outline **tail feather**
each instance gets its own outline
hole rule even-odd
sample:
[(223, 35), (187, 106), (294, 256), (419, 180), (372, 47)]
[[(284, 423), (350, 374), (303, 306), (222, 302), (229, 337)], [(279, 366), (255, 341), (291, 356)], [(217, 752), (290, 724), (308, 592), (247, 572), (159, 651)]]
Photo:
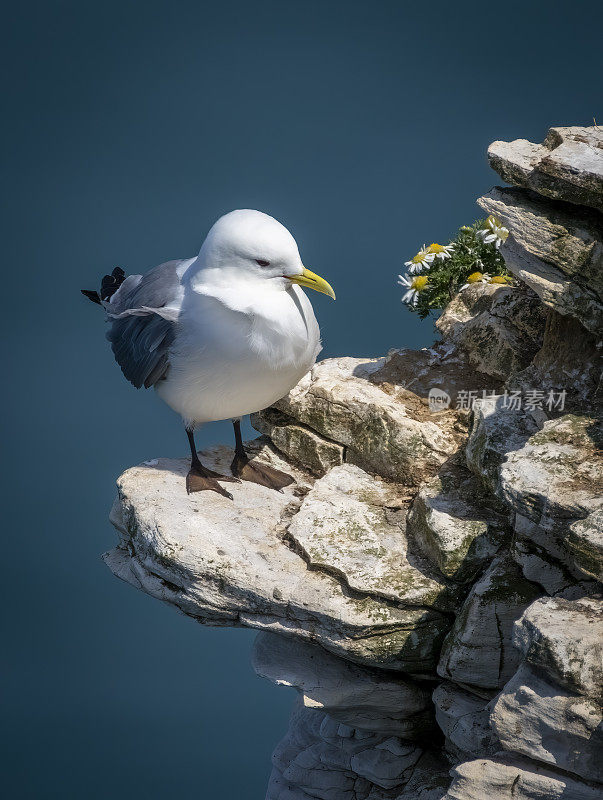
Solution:
[(90, 290), (82, 289), (80, 292), (93, 302), (97, 304), (101, 304), (111, 298), (119, 288), (125, 279), (125, 271), (119, 267), (115, 267), (111, 274), (104, 276), (101, 282), (101, 288), (100, 293), (95, 290)]
[(101, 303), (99, 292), (95, 290), (90, 290), (82, 289), (80, 292), (93, 302), (100, 305)]

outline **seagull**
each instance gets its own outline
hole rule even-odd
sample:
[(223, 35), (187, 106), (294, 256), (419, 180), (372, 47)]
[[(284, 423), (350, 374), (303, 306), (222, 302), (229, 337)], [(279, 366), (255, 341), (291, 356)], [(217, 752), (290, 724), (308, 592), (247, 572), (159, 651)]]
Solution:
[[(273, 217), (255, 210), (243, 209), (225, 214), (212, 226), (196, 258), (164, 262), (143, 275), (127, 275), (119, 266), (102, 279), (100, 290), (81, 290), (84, 295), (105, 309), (110, 327), (106, 335), (122, 374), (137, 388), (154, 388), (159, 397), (182, 417), (191, 452), (191, 465), (186, 480), (187, 493), (210, 489), (230, 499), (233, 497), (219, 482), (251, 481), (279, 491), (295, 479), (269, 466), (250, 460), (243, 446), (240, 424), (243, 415), (264, 409), (286, 395), (313, 366), (321, 347), (319, 327), (311, 304), (302, 287), (314, 289), (335, 299), (334, 291), (327, 281), (304, 267), (293, 235)], [(231, 418), (235, 436), (235, 452), (230, 476), (214, 472), (200, 463), (193, 432), (206, 423)]]

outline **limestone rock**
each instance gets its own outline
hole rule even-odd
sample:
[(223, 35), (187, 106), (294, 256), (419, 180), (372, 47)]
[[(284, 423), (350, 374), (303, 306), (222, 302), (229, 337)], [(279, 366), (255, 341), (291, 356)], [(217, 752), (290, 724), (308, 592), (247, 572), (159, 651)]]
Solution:
[(597, 509), (586, 517), (575, 522), (570, 525), (565, 545), (571, 559), (574, 570), (586, 576), (603, 582), (603, 509)]
[(569, 525), (603, 507), (603, 457), (598, 445), (601, 436), (597, 421), (585, 416), (566, 415), (546, 422), (541, 431), (530, 437), (523, 447), (510, 452), (500, 471), (500, 493), (516, 513), (516, 529), (518, 534), (533, 541), (553, 556), (570, 567), (574, 567), (572, 546), (566, 546)]
[(478, 697), (448, 682), (443, 682), (434, 691), (433, 700), (436, 710), (436, 719), (446, 738), (446, 747), (462, 761), (469, 757), (494, 754), (500, 750), (500, 746), (490, 726), (488, 701)]
[(520, 372), (515, 374), (508, 383), (509, 389), (522, 390), (525, 395), (533, 389), (541, 390), (547, 400), (552, 390), (554, 399), (550, 411), (551, 415), (558, 415), (564, 411), (582, 414), (596, 410), (603, 398), (601, 383), (601, 347), (598, 338), (601, 332), (591, 333), (576, 318), (560, 314), (549, 307), (547, 314), (543, 343), (530, 365)]
[(287, 455), (290, 460), (299, 467), (308, 471), (317, 476), (322, 476), (331, 468), (342, 464), (345, 459), (345, 449), (343, 445), (330, 441), (304, 425), (299, 424), (292, 418), (274, 408), (270, 408), (265, 411), (251, 415), (251, 423), (255, 429), (269, 437), (276, 448)]
[(586, 598), (573, 602), (560, 598), (547, 597), (539, 599), (530, 605), (515, 625), (513, 635), (514, 644), (522, 653), (526, 662), (545, 674), (553, 682), (577, 694), (595, 698), (603, 698), (603, 602), (594, 598)]
[(438, 579), (429, 563), (410, 552), (405, 532), (406, 503), (397, 486), (376, 480), (356, 466), (346, 464), (334, 468), (324, 477), (317, 480), (288, 527), (288, 533), (310, 567), (322, 569), (338, 576), (354, 591), (381, 597), (404, 605), (433, 608), (444, 611), (454, 611), (458, 606), (459, 592), (457, 587)]
[(423, 752), (421, 748), (393, 737), (371, 734), (338, 724), (327, 715), (299, 704), (294, 707), (288, 732), (273, 753), (273, 770), (266, 800), (292, 800), (305, 797), (300, 791), (320, 800), (350, 800), (354, 798), (385, 797), (378, 789), (387, 790), (387, 797), (394, 797), (411, 776)]
[(601, 707), (600, 703), (590, 698), (579, 696), (546, 680), (528, 664), (524, 663), (506, 685), (496, 701), (491, 716), (492, 727), (504, 748), (575, 774), (589, 781), (603, 781), (603, 766), (601, 759), (603, 744), (603, 731)]
[(456, 619), (452, 629), (446, 638), (438, 667), (438, 674), (459, 684), (483, 690), (493, 690), (501, 688), (516, 670), (520, 661), (520, 655), (511, 645), (511, 635), (513, 624), (521, 615), (527, 606), (541, 594), (540, 587), (524, 578), (518, 566), (508, 554), (496, 558), (489, 568), (473, 587)]
[[(450, 341), (437, 343), (432, 347), (415, 351), (406, 348), (390, 351), (383, 364), (369, 375), (369, 381), (379, 386), (390, 395), (399, 399), (417, 419), (426, 419), (434, 421), (445, 431), (449, 431), (450, 435), (466, 434), (465, 425), (470, 406), (466, 401), (470, 393), (472, 397), (500, 390), (502, 384), (501, 380), (477, 369), (468, 356), (467, 352)], [(436, 411), (429, 405), (430, 393), (436, 389), (444, 390), (450, 399), (450, 405), (445, 409)]]
[(576, 586), (576, 577), (563, 563), (551, 557), (549, 553), (529, 538), (523, 537), (520, 533), (525, 523), (531, 531), (533, 525), (516, 516), (516, 534), (511, 553), (512, 557), (521, 568), (523, 574), (526, 579), (542, 587), (543, 591), (550, 595), (559, 595)]
[[(158, 459), (156, 464), (136, 467), (126, 471), (118, 480), (118, 500), (112, 520), (122, 535), (119, 547), (105, 556), (108, 565), (118, 576), (206, 624), (254, 627), (317, 642), (337, 654), (363, 664), (412, 673), (425, 673), (434, 667), (441, 640), (450, 623), (439, 611), (407, 607), (367, 593), (353, 592), (330, 572), (312, 568), (288, 545), (287, 528), (301, 505), (300, 497), (310, 486), (309, 478), (293, 468), (265, 444), (256, 456), (294, 475), (298, 483), (278, 492), (247, 482), (229, 485), (235, 501), (228, 500), (213, 492), (187, 496), (183, 480), (189, 465), (186, 460)], [(201, 455), (206, 465), (225, 474), (234, 454), (229, 448), (220, 447)]]
[(575, 208), (564, 204), (545, 201), (520, 189), (496, 187), (478, 200), (478, 204), (488, 213), (497, 216), (509, 230), (516, 244), (530, 254), (558, 268), (565, 276), (590, 289), (599, 299), (603, 299), (603, 219), (599, 213), (583, 209), (577, 214)]
[(500, 468), (510, 452), (520, 449), (531, 435), (538, 431), (540, 426), (533, 415), (513, 406), (513, 401), (510, 394), (486, 399), (477, 399), (474, 404), (472, 421), (465, 452), (468, 466), (481, 480), (487, 489), (496, 494), (498, 489)]
[(280, 685), (293, 686), (301, 692), (304, 706), (326, 712), (332, 718), (352, 728), (410, 739), (424, 739), (434, 728), (433, 712), (428, 690), (414, 682), (358, 666), (332, 655), (322, 648), (293, 638), (263, 632), (257, 635), (251, 660), (256, 673)]
[(598, 296), (589, 288), (581, 285), (566, 276), (561, 270), (526, 251), (510, 236), (501, 248), (501, 253), (509, 270), (539, 296), (544, 304), (562, 314), (576, 317), (587, 329), (596, 334), (600, 331), (603, 325), (603, 306)]
[(437, 476), (423, 486), (415, 499), (408, 516), (407, 528), (412, 540), (425, 555), (447, 578), (460, 582), (470, 581), (491, 561), (502, 544), (510, 535), (508, 520), (493, 507), (492, 499), (488, 498), (473, 474), (460, 464), (451, 463), (444, 466)]
[(498, 141), (491, 144), (488, 150), (488, 157), (491, 165), (507, 183), (528, 188), (546, 197), (564, 200), (575, 204), (584, 205), (603, 211), (603, 131), (593, 127), (575, 127), (552, 127), (542, 145), (534, 144), (522, 139), (509, 142)]
[(436, 326), (446, 341), (452, 342), (467, 353), (470, 362), (480, 371), (503, 381), (529, 365), (542, 343), (545, 321), (542, 305), (535, 293), (517, 287), (478, 283), (469, 286), (452, 299), (436, 322)]
[(600, 800), (600, 789), (581, 782), (561, 773), (554, 772), (531, 762), (509, 757), (493, 759), (479, 759), (462, 763), (455, 767), (452, 771), (453, 780), (444, 800), (519, 800)]
[(433, 751), (427, 751), (422, 754), (404, 788), (403, 792), (396, 796), (395, 800), (443, 800), (450, 783), (450, 765), (445, 758)]
[[(274, 405), (276, 409), (295, 419), (298, 424), (345, 448), (345, 460), (371, 472), (410, 486), (418, 486), (423, 479), (434, 474), (449, 455), (459, 448), (463, 433), (455, 428), (456, 415), (451, 411), (431, 415), (426, 403), (412, 393), (396, 392), (369, 380), (383, 367), (383, 361), (342, 358), (322, 361), (284, 398)], [(280, 447), (287, 456), (295, 458), (295, 443), (292, 449), (281, 441)]]

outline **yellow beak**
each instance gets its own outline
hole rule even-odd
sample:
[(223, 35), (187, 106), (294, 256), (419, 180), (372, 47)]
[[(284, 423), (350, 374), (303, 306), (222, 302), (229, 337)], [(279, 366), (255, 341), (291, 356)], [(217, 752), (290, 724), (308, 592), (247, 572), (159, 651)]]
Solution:
[(299, 275), (287, 276), (290, 281), (303, 287), (310, 288), (327, 295), (333, 299), (337, 299), (333, 289), (329, 283), (319, 276), (306, 268), (303, 268), (303, 272)]

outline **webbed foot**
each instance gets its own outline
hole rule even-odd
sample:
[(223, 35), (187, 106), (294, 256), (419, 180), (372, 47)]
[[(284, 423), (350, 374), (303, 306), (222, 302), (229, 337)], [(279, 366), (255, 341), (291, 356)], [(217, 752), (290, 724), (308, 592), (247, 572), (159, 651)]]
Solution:
[(296, 481), (292, 476), (285, 473), (272, 467), (257, 461), (250, 461), (247, 455), (236, 454), (231, 465), (231, 469), (234, 476), (243, 480), (249, 481), (279, 491), (286, 486)]
[(206, 490), (211, 490), (220, 494), (228, 499), (233, 500), (233, 496), (220, 485), (219, 481), (230, 482), (240, 482), (237, 477), (222, 475), (199, 464), (200, 465), (192, 465), (186, 477), (186, 489), (188, 494)]

